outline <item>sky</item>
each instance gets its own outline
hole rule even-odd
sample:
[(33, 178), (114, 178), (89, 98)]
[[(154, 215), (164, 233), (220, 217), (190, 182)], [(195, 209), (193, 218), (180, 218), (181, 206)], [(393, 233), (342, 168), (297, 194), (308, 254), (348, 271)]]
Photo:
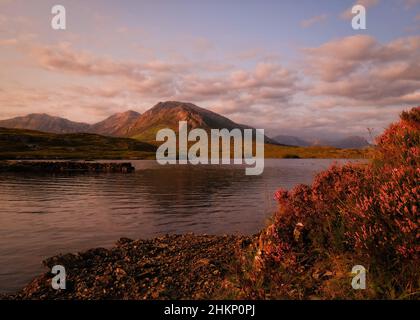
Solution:
[[(401, 111), (420, 104), (420, 0), (302, 0), (298, 1), (216, 0), (157, 0), (153, 1), (69, 0), (0, 0), (0, 119), (35, 113), (46, 113), (76, 121), (94, 123), (114, 113), (129, 110), (143, 112), (160, 101), (174, 100), (191, 102), (219, 113), (237, 122), (265, 129), (268, 135), (284, 134), (308, 138), (329, 138), (359, 135), (369, 138), (367, 128), (378, 134), (397, 118)], [(364, 5), (367, 11), (367, 30), (353, 30), (351, 23), (351, 7), (356, 4)], [(51, 8), (58, 3), (66, 8), (66, 30), (54, 30), (51, 26)]]

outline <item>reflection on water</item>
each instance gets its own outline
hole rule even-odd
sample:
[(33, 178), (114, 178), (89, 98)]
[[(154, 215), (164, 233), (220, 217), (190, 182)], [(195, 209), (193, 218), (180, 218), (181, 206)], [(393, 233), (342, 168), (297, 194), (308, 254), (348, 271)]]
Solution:
[(260, 176), (246, 176), (243, 166), (197, 166), (183, 165), (161, 166), (154, 161), (131, 161), (137, 170), (134, 174), (45, 175), (37, 174), (0, 174), (0, 292), (14, 291), (22, 287), (34, 276), (43, 271), (41, 261), (47, 257), (60, 253), (78, 251), (98, 246), (111, 246), (119, 237), (147, 238), (162, 234), (191, 232), (212, 234), (235, 233), (251, 234), (258, 231), (276, 208), (272, 198), (273, 192), (279, 187), (290, 188), (299, 183), (310, 183), (316, 172), (329, 166), (333, 160), (304, 160), (283, 159), (279, 160), (266, 160), (264, 173)]

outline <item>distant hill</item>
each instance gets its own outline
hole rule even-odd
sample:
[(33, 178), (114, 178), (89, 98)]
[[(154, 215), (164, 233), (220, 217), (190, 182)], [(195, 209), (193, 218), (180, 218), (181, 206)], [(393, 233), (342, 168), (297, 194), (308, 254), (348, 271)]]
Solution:
[(366, 147), (370, 145), (366, 139), (362, 137), (358, 136), (352, 136), (334, 142), (330, 145), (339, 148), (354, 148), (352, 149), (362, 148)]
[(329, 140), (321, 139), (307, 140), (303, 139), (293, 136), (281, 135), (276, 136), (272, 139), (281, 144), (293, 146), (298, 146), (302, 147), (311, 146), (326, 146), (344, 149), (356, 149), (368, 147), (370, 145), (366, 139), (362, 137), (358, 136), (352, 136), (337, 140)]
[(303, 146), (301, 147), (309, 146), (312, 144), (309, 142), (294, 136), (284, 135), (277, 135), (272, 139), (281, 144), (291, 146)]
[(132, 127), (134, 125), (141, 115), (140, 113), (131, 110), (124, 112), (115, 114), (102, 121), (90, 126), (89, 132), (103, 135), (114, 136), (128, 136), (128, 133)]
[(119, 159), (142, 158), (155, 158), (156, 146), (133, 139), (114, 137), (108, 137), (95, 134), (85, 133), (60, 134), (48, 133), (31, 130), (0, 128), (0, 159)]
[(0, 127), (8, 128), (36, 130), (45, 132), (56, 133), (74, 133), (87, 132), (91, 126), (89, 124), (71, 121), (63, 118), (51, 116), (47, 114), (32, 113), (26, 116), (17, 117), (10, 119), (4, 120), (0, 120)]

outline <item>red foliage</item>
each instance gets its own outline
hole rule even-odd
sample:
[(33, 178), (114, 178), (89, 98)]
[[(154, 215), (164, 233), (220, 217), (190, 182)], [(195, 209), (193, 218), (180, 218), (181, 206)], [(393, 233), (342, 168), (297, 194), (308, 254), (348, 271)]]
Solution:
[(300, 185), (289, 191), (281, 189), (274, 194), (280, 208), (274, 217), (274, 221), (260, 236), (258, 260), (263, 265), (284, 264), (295, 265), (299, 259), (307, 259), (309, 255), (316, 259), (316, 252), (353, 252), (367, 257), (376, 263), (392, 269), (405, 264), (418, 265), (420, 248), (419, 241), (420, 237), (419, 230), (420, 218), (418, 212), (419, 208), (420, 154), (420, 106), (403, 113), (399, 122), (391, 125), (378, 139), (373, 161), (368, 164), (333, 165), (329, 170), (319, 173), (311, 186)]

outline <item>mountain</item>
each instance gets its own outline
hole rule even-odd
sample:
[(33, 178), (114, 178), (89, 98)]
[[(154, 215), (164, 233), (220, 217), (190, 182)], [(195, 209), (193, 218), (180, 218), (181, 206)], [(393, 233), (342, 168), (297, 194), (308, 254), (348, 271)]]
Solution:
[(350, 136), (345, 138), (337, 140), (327, 140), (319, 139), (311, 141), (311, 145), (314, 146), (330, 146), (338, 148), (347, 149), (357, 149), (366, 147), (370, 145), (366, 139), (362, 137), (358, 136)]
[(53, 133), (65, 133), (88, 132), (90, 125), (85, 123), (74, 122), (63, 118), (51, 116), (46, 114), (33, 113), (26, 116), (18, 117), (6, 120), (0, 120), (0, 127), (8, 128), (21, 129), (27, 129)]
[[(206, 130), (215, 129), (221, 129), (225, 128), (229, 130), (237, 128), (243, 130), (252, 128), (248, 126), (236, 123), (227, 118), (209, 110), (197, 106), (191, 103), (171, 101), (160, 102), (140, 116), (128, 132), (127, 136), (147, 141), (154, 140), (156, 135), (157, 131), (163, 128), (170, 128), (177, 132), (179, 125), (179, 121), (187, 121), (188, 129), (201, 128)], [(270, 139), (266, 137), (266, 142), (275, 142)]]
[[(74, 122), (63, 118), (50, 116), (51, 115), (34, 113), (26, 116), (5, 120), (0, 120), (0, 127), (18, 129), (25, 129), (34, 130), (51, 133), (93, 133), (107, 136), (122, 137), (130, 137), (145, 141), (154, 141), (158, 130), (165, 128), (170, 128), (177, 132), (179, 125), (179, 121), (187, 121), (189, 129), (200, 128), (210, 131), (212, 129), (221, 129), (225, 128), (229, 130), (237, 128), (241, 130), (254, 128), (245, 125), (236, 123), (229, 119), (221, 115), (190, 103), (174, 101), (165, 101), (157, 104), (143, 114), (130, 110), (125, 112), (114, 114), (104, 120), (92, 125), (86, 123)], [(272, 139), (265, 136), (265, 143), (295, 146), (332, 146), (338, 148), (362, 148), (370, 145), (363, 137), (353, 136), (338, 140), (331, 141), (327, 140), (320, 140), (310, 141), (293, 136), (280, 135)]]
[(370, 145), (366, 139), (362, 137), (358, 136), (350, 136), (342, 139), (336, 140), (317, 139), (309, 140), (302, 139), (294, 136), (278, 135), (272, 139), (278, 142), (278, 143), (293, 146), (327, 146), (344, 149), (358, 149), (366, 147)]
[(90, 132), (103, 135), (112, 136), (128, 136), (128, 132), (141, 115), (140, 113), (131, 110), (124, 112), (115, 114), (102, 121), (97, 123), (90, 126), (89, 131)]
[(362, 137), (358, 136), (351, 136), (334, 142), (330, 145), (338, 148), (349, 149), (355, 149), (362, 148), (366, 147), (370, 145), (366, 139)]
[(300, 138), (294, 136), (284, 135), (277, 135), (272, 139), (281, 144), (292, 146), (302, 146), (302, 147), (311, 145), (311, 143)]
[[(171, 101), (160, 102), (143, 114), (138, 113), (132, 110), (121, 113), (115, 114), (102, 121), (92, 125), (74, 122), (61, 118), (50, 116), (46, 114), (31, 114), (27, 116), (0, 121), (0, 127), (35, 130), (53, 133), (70, 133), (85, 132), (99, 134), (108, 136), (133, 137), (142, 140), (151, 141), (155, 139), (157, 131), (163, 128), (170, 128), (177, 132), (180, 121), (187, 121), (189, 129), (202, 128), (209, 131), (211, 129), (221, 129), (225, 128), (229, 130), (236, 128), (243, 130), (251, 127), (244, 125), (238, 124), (225, 117), (213, 112), (190, 103)], [(266, 142), (276, 143), (275, 142), (266, 137)]]
[(110, 136), (127, 136), (127, 132), (136, 120), (140, 117), (140, 113), (130, 110), (125, 112), (115, 114), (102, 121), (92, 125), (85, 123), (74, 122), (63, 118), (51, 116), (47, 114), (30, 114), (26, 116), (4, 120), (0, 120), (0, 127), (18, 129), (23, 129), (34, 130), (51, 133), (93, 133)]

